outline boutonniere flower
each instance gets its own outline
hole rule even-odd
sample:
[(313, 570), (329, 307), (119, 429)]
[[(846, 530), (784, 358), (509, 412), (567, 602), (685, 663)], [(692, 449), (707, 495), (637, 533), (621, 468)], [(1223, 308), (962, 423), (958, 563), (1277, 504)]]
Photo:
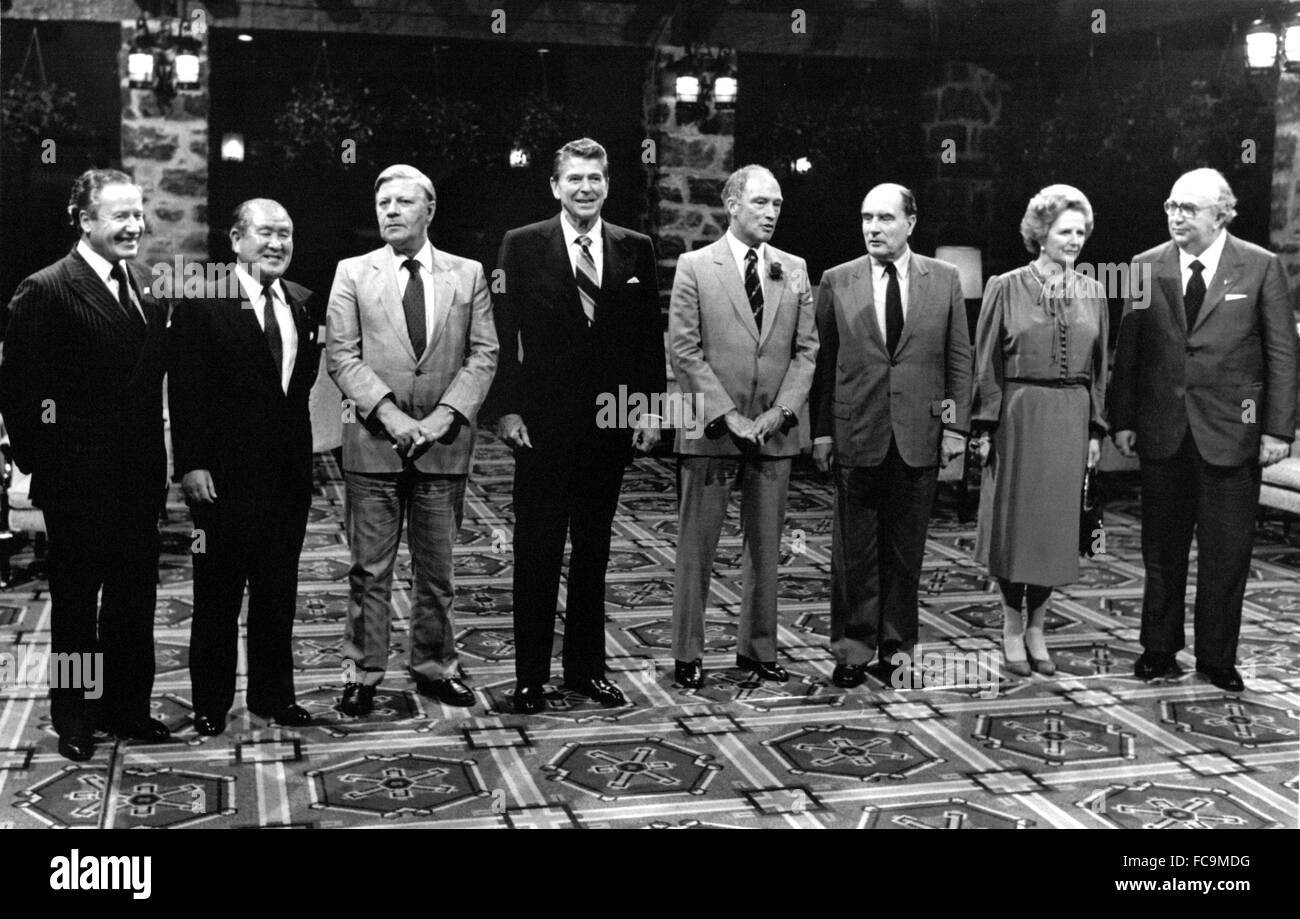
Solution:
[(769, 275), (772, 280), (780, 280), (783, 276), (783, 269), (780, 262), (772, 261), (769, 266)]

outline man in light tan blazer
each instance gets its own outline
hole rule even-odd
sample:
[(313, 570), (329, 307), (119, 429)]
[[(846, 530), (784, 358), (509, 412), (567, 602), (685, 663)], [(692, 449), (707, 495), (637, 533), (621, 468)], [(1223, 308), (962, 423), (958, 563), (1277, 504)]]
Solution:
[(448, 705), (471, 706), (475, 696), (461, 681), (454, 643), (452, 545), (460, 524), (464, 492), (475, 439), (474, 419), (495, 374), (498, 345), (482, 264), (433, 249), (426, 234), (437, 203), (431, 179), (411, 166), (395, 165), (384, 170), (375, 182), (376, 214), (385, 245), (376, 251), (339, 262), (327, 311), (327, 369), (345, 397), (343, 448), (348, 539), (351, 547), (350, 595), (343, 654), (356, 673), (346, 684), (340, 709), (351, 716), (369, 715), (388, 657), (391, 611), (391, 581), (403, 524), (408, 517), (413, 573), (409, 665), (419, 691)]
[(704, 436), (692, 437), (693, 430), (683, 429), (678, 433), (680, 518), (674, 597), (674, 650), (676, 681), (686, 689), (703, 686), (704, 615), (713, 561), (733, 482), (741, 483), (744, 589), (737, 643), (737, 666), (767, 680), (785, 681), (789, 676), (776, 660), (777, 580), (780, 541), (792, 458), (799, 450), (797, 413), (807, 398), (815, 366), (817, 337), (810, 284), (804, 260), (768, 245), (781, 210), (781, 189), (774, 176), (761, 166), (746, 166), (733, 173), (724, 187), (723, 200), (729, 215), (729, 229), (719, 241), (679, 258), (670, 302), (669, 355), (686, 404), (694, 408), (695, 424), (704, 426)]

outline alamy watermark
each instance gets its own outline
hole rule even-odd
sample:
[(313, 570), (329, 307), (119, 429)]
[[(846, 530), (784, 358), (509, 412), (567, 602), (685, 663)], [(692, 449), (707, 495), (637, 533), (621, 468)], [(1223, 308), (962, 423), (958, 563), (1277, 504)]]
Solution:
[(223, 299), (242, 298), (244, 294), (236, 272), (236, 267), (241, 267), (253, 280), (256, 286), (261, 287), (261, 267), (259, 263), (217, 262), (188, 258), (178, 254), (172, 261), (154, 263), (150, 270), (151, 280), (148, 292), (157, 299)]
[(686, 439), (693, 440), (704, 436), (705, 427), (702, 395), (695, 393), (653, 393), (629, 392), (627, 385), (620, 385), (617, 393), (605, 392), (598, 394), (596, 424), (600, 429), (634, 429), (641, 426), (644, 420), (657, 418), (654, 427), (681, 429)]
[(0, 691), (23, 688), (37, 690), (62, 689), (79, 689), (85, 691), (85, 699), (98, 700), (103, 694), (102, 682), (104, 673), (103, 653), (98, 652), (50, 653), (24, 648), (17, 652), (0, 652)]

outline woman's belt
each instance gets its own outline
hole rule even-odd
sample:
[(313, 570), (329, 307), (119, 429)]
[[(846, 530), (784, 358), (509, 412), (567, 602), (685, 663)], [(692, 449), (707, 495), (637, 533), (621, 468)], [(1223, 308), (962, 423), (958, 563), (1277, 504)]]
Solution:
[(1005, 383), (1018, 383), (1024, 385), (1040, 386), (1052, 388), (1083, 387), (1091, 387), (1091, 380), (1085, 376), (1076, 376), (1074, 377), (1044, 378), (1016, 377), (1009, 377), (1005, 378)]

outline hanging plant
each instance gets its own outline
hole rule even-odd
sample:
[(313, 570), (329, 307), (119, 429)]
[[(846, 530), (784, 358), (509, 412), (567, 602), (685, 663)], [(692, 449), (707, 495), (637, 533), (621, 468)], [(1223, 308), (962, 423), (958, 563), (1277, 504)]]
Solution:
[(3, 92), (0, 119), (3, 123), (3, 137), (16, 146), (26, 146), (53, 135), (67, 135), (74, 130), (76, 122), (76, 94), (59, 88), (56, 84), (39, 82), (20, 73), (13, 77)]
[(319, 80), (295, 88), (274, 121), (274, 135), (271, 146), (283, 159), (286, 165), (324, 171), (346, 171), (355, 166), (372, 167), (372, 140), (375, 135), (373, 107), (368, 103), (369, 90), (362, 85), (355, 89), (338, 87), (325, 80)]
[(387, 157), (391, 160), (407, 162), (422, 169), (436, 184), (458, 170), (476, 168), (487, 164), (490, 160), (487, 133), (482, 125), (483, 113), (479, 105), (471, 101), (423, 96), (408, 89), (404, 100), (399, 104), (389, 106), (380, 116)]
[(563, 105), (552, 100), (544, 94), (535, 92), (526, 96), (516, 104), (505, 123), (502, 146), (508, 149), (513, 146), (517, 146), (529, 152), (534, 163), (543, 163), (549, 166), (549, 155), (577, 131), (571, 129), (570, 120)]

